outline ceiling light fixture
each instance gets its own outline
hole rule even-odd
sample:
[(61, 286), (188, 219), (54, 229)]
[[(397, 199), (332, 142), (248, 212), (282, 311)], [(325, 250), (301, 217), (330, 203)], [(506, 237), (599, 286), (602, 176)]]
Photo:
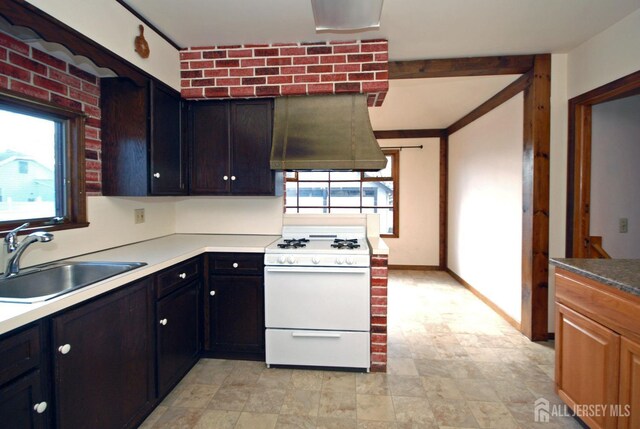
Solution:
[(316, 28), (316, 32), (351, 31), (377, 29), (380, 27), (380, 22), (383, 0), (311, 0)]

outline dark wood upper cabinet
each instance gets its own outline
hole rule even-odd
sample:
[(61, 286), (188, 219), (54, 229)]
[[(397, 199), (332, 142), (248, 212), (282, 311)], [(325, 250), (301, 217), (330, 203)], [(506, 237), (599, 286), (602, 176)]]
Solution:
[(149, 81), (147, 85), (141, 86), (126, 78), (103, 78), (101, 82), (103, 195), (110, 196), (185, 195), (187, 191), (186, 178), (186, 161), (184, 140), (182, 134), (181, 107), (182, 103), (179, 93), (155, 81)]
[(283, 190), (282, 181), (283, 177), (282, 172), (271, 171), (269, 164), (271, 146), (273, 101), (269, 99), (257, 99), (255, 100), (236, 100), (191, 102), (189, 106), (190, 166), (190, 193), (194, 195), (281, 195)]

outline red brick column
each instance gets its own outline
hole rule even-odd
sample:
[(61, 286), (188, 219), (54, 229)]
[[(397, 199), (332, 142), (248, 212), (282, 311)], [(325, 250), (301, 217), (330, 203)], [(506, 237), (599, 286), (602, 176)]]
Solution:
[(386, 372), (387, 364), (387, 296), (388, 274), (388, 255), (376, 255), (374, 254), (371, 259), (371, 342), (370, 346), (371, 350), (371, 372)]

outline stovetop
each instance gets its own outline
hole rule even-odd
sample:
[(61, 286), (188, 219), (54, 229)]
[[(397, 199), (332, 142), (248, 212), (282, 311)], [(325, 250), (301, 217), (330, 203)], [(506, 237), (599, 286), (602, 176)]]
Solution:
[(265, 265), (295, 265), (318, 266), (369, 266), (369, 248), (366, 238), (366, 229), (362, 226), (284, 226), (283, 231), (283, 237), (265, 249)]

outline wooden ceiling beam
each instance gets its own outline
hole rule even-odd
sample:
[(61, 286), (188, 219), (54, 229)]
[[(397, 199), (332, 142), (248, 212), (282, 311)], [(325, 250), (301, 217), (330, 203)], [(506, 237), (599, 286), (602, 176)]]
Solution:
[(532, 73), (528, 72), (497, 93), (489, 99), (451, 125), (447, 129), (447, 134), (449, 135), (454, 133), (507, 101), (520, 92), (526, 89), (531, 84), (532, 78)]
[(395, 139), (418, 138), (438, 138), (442, 137), (446, 135), (446, 129), (408, 129), (406, 130), (384, 130), (374, 131), (374, 135), (376, 139)]
[(389, 62), (389, 79), (404, 79), (450, 77), (477, 76), (515, 74), (522, 74), (528, 72), (533, 66), (534, 55), (515, 55), (513, 56), (500, 56), (419, 60), (405, 61), (395, 61)]

